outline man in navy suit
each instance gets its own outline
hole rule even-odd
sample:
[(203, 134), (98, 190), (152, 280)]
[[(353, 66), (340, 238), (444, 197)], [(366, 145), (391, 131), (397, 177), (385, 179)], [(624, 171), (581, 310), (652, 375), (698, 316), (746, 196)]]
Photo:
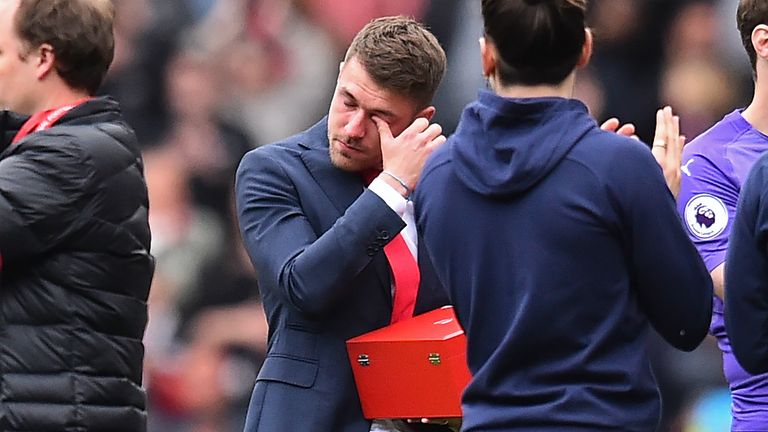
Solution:
[(241, 232), (257, 273), (269, 324), (268, 354), (256, 382), (246, 421), (246, 432), (363, 432), (371, 430), (398, 430), (393, 423), (366, 421), (363, 416), (345, 346), (345, 340), (387, 325), (393, 320), (393, 294), (398, 297), (398, 267), (383, 249), (401, 238), (420, 279), (414, 300), (404, 309), (408, 315), (427, 311), (448, 303), (416, 235), (411, 203), (407, 200), (431, 151), (446, 141), (439, 125), (429, 123), (436, 109), (429, 104), (445, 70), (445, 55), (435, 37), (417, 22), (401, 16), (373, 20), (354, 38), (342, 65), (328, 116), (304, 133), (250, 152), (243, 158), (236, 177), (237, 208)]

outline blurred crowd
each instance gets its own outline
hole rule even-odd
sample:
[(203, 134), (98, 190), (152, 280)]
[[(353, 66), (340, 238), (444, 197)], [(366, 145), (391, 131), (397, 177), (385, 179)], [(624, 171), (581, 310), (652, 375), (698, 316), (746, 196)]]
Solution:
[[(400, 14), (413, 16), (425, 22), (443, 44), (449, 59), (448, 73), (435, 100), (438, 120), (450, 134), (463, 108), (483, 85), (477, 41), (482, 32), (479, 0), (132, 0), (117, 2), (116, 58), (102, 92), (118, 98), (143, 147), (151, 202), (150, 221), (157, 267), (150, 298), (150, 321), (146, 336), (145, 378), (150, 400), (150, 430), (161, 432), (225, 432), (242, 430), (248, 398), (266, 348), (267, 326), (260, 304), (255, 273), (241, 244), (234, 215), (232, 194), (235, 168), (246, 151), (302, 131), (322, 117), (327, 110), (344, 50), (358, 30), (373, 17)], [(745, 106), (752, 89), (751, 70), (734, 22), (737, 0), (590, 0), (590, 23), (596, 35), (596, 50), (590, 67), (578, 76), (577, 97), (585, 101), (598, 121), (614, 116), (636, 124), (640, 138), (652, 138), (656, 107), (669, 103), (682, 118), (682, 128), (689, 141), (736, 107)], [(678, 353), (652, 338), (656, 374), (664, 396), (664, 431), (702, 432), (728, 430), (729, 404), (718, 349), (710, 338), (694, 354)]]

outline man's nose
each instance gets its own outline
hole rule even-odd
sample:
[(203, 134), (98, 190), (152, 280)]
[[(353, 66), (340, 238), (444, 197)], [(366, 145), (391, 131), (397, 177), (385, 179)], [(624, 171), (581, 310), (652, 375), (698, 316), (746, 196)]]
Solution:
[(345, 126), (345, 132), (349, 138), (360, 138), (364, 137), (366, 129), (366, 125), (367, 119), (363, 110), (357, 110), (352, 116), (349, 120)]

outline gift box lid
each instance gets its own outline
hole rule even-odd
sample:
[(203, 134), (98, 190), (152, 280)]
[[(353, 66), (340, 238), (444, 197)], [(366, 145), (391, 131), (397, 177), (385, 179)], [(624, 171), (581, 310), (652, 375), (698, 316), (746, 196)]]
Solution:
[(415, 342), (447, 340), (459, 336), (464, 333), (457, 320), (452, 305), (443, 307), (409, 319), (398, 322), (384, 328), (370, 332), (346, 341), (351, 344), (367, 342)]

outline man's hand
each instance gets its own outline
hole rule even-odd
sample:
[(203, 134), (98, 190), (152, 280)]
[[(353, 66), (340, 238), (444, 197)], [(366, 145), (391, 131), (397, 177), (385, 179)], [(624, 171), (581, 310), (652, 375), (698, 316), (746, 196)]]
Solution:
[(443, 426), (450, 428), (451, 430), (458, 431), (461, 429), (462, 423), (462, 418), (424, 418), (420, 419), (408, 419), (406, 423), (415, 424), (427, 424)]
[(636, 131), (635, 124), (629, 123), (622, 125), (621, 124), (618, 118), (613, 117), (605, 121), (600, 127), (603, 130), (609, 132), (614, 132), (621, 135), (633, 138), (638, 139), (637, 135), (635, 135)]
[(657, 121), (655, 133), (651, 151), (657, 162), (662, 168), (667, 185), (676, 199), (680, 190), (681, 176), (681, 165), (682, 153), (686, 138), (680, 135), (680, 120), (678, 116), (674, 115), (671, 107), (668, 106), (657, 111)]
[(398, 181), (402, 181), (409, 190), (404, 191), (406, 195), (415, 188), (426, 160), (432, 152), (447, 140), (442, 134), (442, 129), (440, 125), (435, 123), (430, 124), (426, 118), (418, 118), (397, 137), (393, 136), (388, 124), (378, 117), (372, 117), (377, 126), (380, 137), (383, 165), (383, 169), (391, 176), (384, 176), (385, 180), (398, 190), (403, 189)]

